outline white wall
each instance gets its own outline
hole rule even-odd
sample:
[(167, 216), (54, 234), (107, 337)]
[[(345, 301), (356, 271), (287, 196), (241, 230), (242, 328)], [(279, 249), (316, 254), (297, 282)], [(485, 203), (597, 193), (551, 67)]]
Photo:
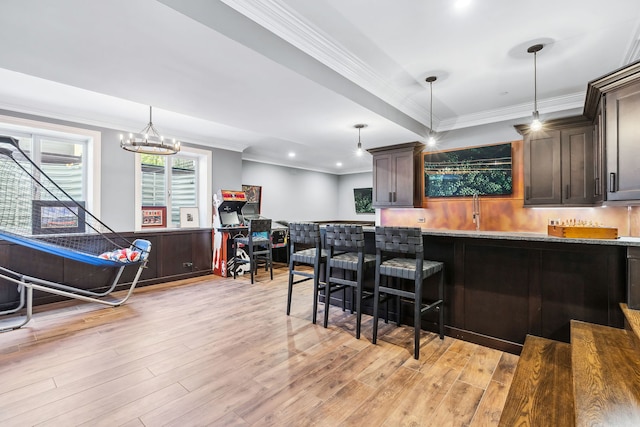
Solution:
[(341, 175), (338, 178), (338, 195), (337, 199), (338, 211), (338, 215), (336, 219), (343, 220), (366, 221), (375, 221), (375, 214), (357, 214), (355, 211), (354, 188), (361, 188), (372, 187), (373, 178), (372, 177), (372, 172), (366, 172), (362, 173)]
[(317, 221), (336, 220), (340, 219), (337, 206), (338, 182), (338, 176), (330, 174), (255, 162), (244, 160), (242, 164), (242, 184), (262, 186), (262, 200), (261, 215), (274, 220), (301, 221)]

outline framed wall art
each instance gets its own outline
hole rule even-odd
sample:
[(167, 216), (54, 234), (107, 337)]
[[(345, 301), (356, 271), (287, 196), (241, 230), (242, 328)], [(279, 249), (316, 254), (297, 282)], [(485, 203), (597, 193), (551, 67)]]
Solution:
[(142, 228), (162, 227), (167, 227), (166, 218), (166, 206), (142, 206)]
[(199, 227), (199, 212), (197, 207), (180, 207), (180, 228), (194, 228)]
[(66, 202), (54, 200), (32, 200), (32, 234), (80, 233), (85, 233), (85, 217), (84, 202)]

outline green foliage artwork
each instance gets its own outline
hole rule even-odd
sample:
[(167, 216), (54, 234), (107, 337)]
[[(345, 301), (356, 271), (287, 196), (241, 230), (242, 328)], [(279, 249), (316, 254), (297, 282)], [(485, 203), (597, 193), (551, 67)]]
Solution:
[(372, 205), (372, 187), (368, 188), (355, 188), (354, 191), (355, 209), (356, 213), (375, 213), (375, 210)]
[(512, 193), (512, 166), (511, 143), (435, 153), (428, 153), (424, 155), (425, 186), (425, 197), (460, 197), (477, 195), (506, 195)]

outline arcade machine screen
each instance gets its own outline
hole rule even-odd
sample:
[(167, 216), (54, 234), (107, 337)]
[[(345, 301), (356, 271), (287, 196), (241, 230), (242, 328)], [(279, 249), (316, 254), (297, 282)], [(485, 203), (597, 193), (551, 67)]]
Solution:
[(239, 226), (240, 224), (240, 220), (237, 211), (227, 212), (222, 211), (224, 212), (220, 212), (220, 217), (221, 223), (223, 227), (230, 227)]

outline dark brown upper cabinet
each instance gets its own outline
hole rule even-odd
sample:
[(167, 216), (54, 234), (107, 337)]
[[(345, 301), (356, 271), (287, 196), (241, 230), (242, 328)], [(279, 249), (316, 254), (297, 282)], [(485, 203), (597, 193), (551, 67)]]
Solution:
[(640, 61), (622, 68), (592, 81), (588, 84), (584, 115), (592, 120), (600, 128), (596, 133), (603, 141), (605, 164), (605, 179), (602, 184), (607, 201), (625, 203), (630, 202), (637, 203), (640, 199), (640, 130)]
[(515, 127), (524, 137), (524, 206), (591, 206), (598, 202), (597, 178), (596, 162), (600, 157), (596, 156), (597, 146), (594, 140), (594, 126), (583, 116), (545, 122), (542, 130), (535, 132), (530, 131), (528, 125), (519, 125)]
[(422, 152), (425, 144), (417, 142), (403, 144), (367, 150), (373, 155), (373, 206), (377, 208), (402, 207), (420, 207), (422, 202), (422, 194), (421, 196), (423, 170), (421, 166)]

